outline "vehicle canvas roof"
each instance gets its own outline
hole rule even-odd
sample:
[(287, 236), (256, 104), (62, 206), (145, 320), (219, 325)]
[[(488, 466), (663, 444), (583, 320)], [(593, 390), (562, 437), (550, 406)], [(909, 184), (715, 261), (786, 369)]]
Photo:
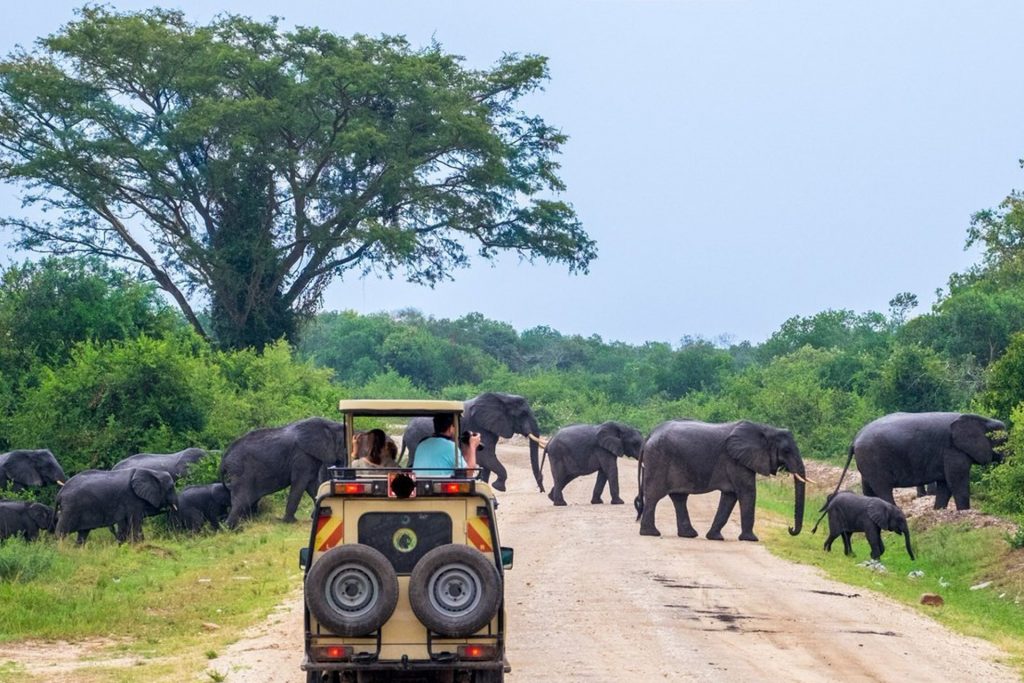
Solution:
[(463, 401), (439, 400), (386, 400), (376, 399), (372, 400), (361, 399), (357, 400), (339, 400), (339, 411), (356, 416), (386, 415), (391, 416), (423, 416), (441, 413), (463, 413)]

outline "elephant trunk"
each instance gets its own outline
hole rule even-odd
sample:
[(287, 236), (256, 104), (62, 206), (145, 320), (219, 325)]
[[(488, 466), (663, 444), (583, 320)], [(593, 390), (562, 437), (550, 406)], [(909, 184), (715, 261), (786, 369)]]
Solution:
[(912, 561), (915, 561), (916, 559), (912, 550), (911, 539), (909, 528), (905, 523), (903, 533), (905, 541), (905, 544), (908, 555)]
[(794, 479), (794, 494), (795, 498), (794, 511), (794, 527), (788, 529), (791, 536), (797, 535), (801, 532), (804, 514), (805, 494), (805, 480), (803, 479), (804, 471), (802, 465), (797, 469), (793, 469)]
[(531, 465), (536, 482), (540, 492), (544, 492), (544, 490), (542, 470), (539, 458), (539, 442), (533, 439), (529, 439), (530, 457)]

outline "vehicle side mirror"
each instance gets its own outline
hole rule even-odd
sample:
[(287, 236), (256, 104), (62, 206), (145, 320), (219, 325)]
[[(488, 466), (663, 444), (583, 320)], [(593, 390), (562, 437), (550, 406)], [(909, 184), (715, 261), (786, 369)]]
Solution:
[(504, 569), (510, 569), (513, 567), (514, 553), (514, 549), (510, 547), (501, 547), (500, 550), (502, 565)]
[(304, 547), (299, 549), (299, 566), (304, 569), (309, 566), (310, 552), (310, 547)]

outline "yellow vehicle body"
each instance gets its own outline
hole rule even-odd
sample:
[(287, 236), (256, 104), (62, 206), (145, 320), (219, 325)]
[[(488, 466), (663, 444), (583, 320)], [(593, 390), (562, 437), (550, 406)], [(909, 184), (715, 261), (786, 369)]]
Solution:
[[(509, 669), (505, 657), (506, 627), (503, 582), (504, 567), (511, 566), (511, 550), (501, 548), (495, 523), (495, 499), (491, 487), (461, 471), (450, 477), (416, 477), (410, 470), (338, 469), (318, 489), (308, 547), (303, 550), (301, 561), (306, 569), (305, 654), (302, 666), (310, 683), (352, 681), (433, 681), (498, 682)], [(340, 405), (350, 431), (355, 417), (363, 416), (414, 416), (441, 413), (461, 414), (461, 403), (448, 401), (343, 401)], [(393, 611), (381, 606), (393, 599)]]

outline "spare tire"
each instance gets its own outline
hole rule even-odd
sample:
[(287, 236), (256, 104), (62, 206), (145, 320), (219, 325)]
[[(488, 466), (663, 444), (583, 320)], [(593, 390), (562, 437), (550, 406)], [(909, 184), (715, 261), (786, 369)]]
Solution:
[(467, 545), (447, 544), (435, 548), (424, 555), (414, 567), (409, 582), (409, 599), (413, 611), (422, 624), (435, 633), (449, 637), (463, 637), (473, 634), (488, 624), (497, 612), (502, 599), (500, 574), (492, 559)]
[(397, 604), (399, 587), (396, 573), (387, 559), (380, 551), (362, 544), (335, 546), (326, 552), (312, 565), (305, 579), (305, 600), (310, 611), (322, 625), (337, 635), (349, 637), (365, 635), (376, 631), (390, 618)]

